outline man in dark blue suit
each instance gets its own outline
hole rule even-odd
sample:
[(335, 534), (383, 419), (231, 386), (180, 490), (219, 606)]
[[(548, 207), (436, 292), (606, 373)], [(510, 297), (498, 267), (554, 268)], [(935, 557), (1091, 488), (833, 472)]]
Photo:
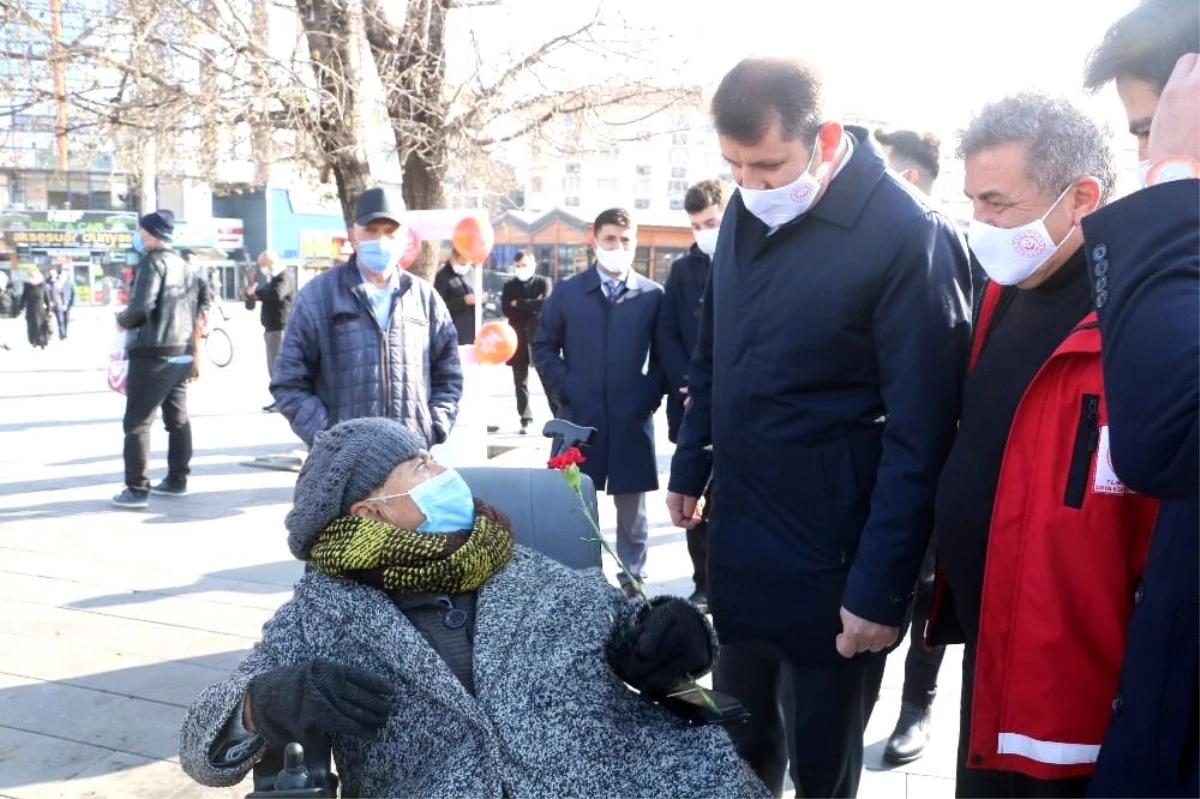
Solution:
[[(632, 269), (637, 247), (637, 229), (627, 210), (616, 208), (604, 211), (595, 219), (593, 231), (596, 263), (586, 271), (560, 282), (543, 306), (532, 350), (536, 367), (560, 402), (559, 418), (599, 430), (596, 439), (586, 452), (582, 471), (590, 476), (598, 489), (612, 494), (617, 513), (616, 552), (636, 580), (642, 581), (647, 557), (648, 526), (645, 509), (645, 494), (659, 487), (652, 417), (663, 397), (664, 381), (654, 340), (663, 288)], [(623, 573), (618, 577), (626, 593), (632, 596), (636, 588)]]
[[(660, 356), (668, 384), (667, 412), (669, 440), (675, 444), (686, 407), (688, 366), (696, 343), (704, 293), (727, 199), (724, 185), (718, 180), (704, 180), (690, 187), (684, 196), (684, 208), (694, 233), (695, 242), (688, 252), (673, 262), (664, 288), (663, 307), (659, 315), (657, 338)], [(686, 532), (687, 547), (693, 567), (694, 591), (689, 600), (707, 613), (707, 523), (703, 520)]]
[(673, 461), (668, 502), (674, 523), (687, 529), (698, 523), (697, 502), (711, 469), (707, 446), (712, 445), (713, 498), (709, 530), (709, 603), (722, 644), (714, 686), (739, 698), (753, 717), (729, 730), (742, 755), (778, 796), (789, 759), (797, 796), (855, 796), (862, 769), (863, 733), (879, 692), (886, 650), (895, 645), (906, 618), (931, 531), (935, 485), (954, 434), (968, 346), (970, 281), (967, 250), (956, 228), (892, 173), (867, 130), (844, 127), (824, 113), (819, 73), (796, 60), (753, 58), (741, 62), (722, 81), (711, 103), (720, 145), (739, 186), (724, 214), (688, 379), (690, 401)]
[(1134, 606), (1113, 713), (1089, 790), (1091, 796), (1197, 796), (1200, 792), (1198, 721), (1200, 636), (1200, 438), (1200, 162), (1200, 12), (1194, 0), (1146, 0), (1112, 26), (1088, 64), (1086, 83), (1093, 90), (1115, 81), (1146, 169), (1145, 187), (1083, 220), (1089, 270), (1105, 348), (1103, 354), (1113, 465), (1118, 477), (1132, 489), (1162, 500), (1142, 580), (1130, 600)]

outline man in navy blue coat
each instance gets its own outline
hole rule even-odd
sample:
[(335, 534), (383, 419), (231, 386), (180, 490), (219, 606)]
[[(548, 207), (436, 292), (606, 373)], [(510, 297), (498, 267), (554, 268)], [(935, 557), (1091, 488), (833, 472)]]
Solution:
[(1200, 792), (1200, 743), (1198, 725), (1200, 634), (1200, 338), (1200, 179), (1200, 12), (1193, 0), (1147, 0), (1113, 25), (1089, 63), (1086, 83), (1095, 90), (1114, 80), (1147, 170), (1146, 187), (1088, 217), (1083, 224), (1089, 268), (1104, 343), (1103, 362), (1113, 466), (1119, 478), (1133, 490), (1162, 500), (1142, 580), (1130, 600), (1134, 606), (1113, 713), (1089, 789), (1090, 796), (1197, 796)]
[(862, 767), (864, 730), (879, 692), (885, 656), (904, 626), (930, 533), (935, 485), (954, 433), (968, 346), (970, 281), (967, 250), (954, 226), (891, 172), (866, 130), (844, 127), (823, 114), (820, 77), (811, 66), (796, 60), (753, 58), (741, 62), (722, 81), (711, 103), (721, 147), (739, 186), (724, 215), (689, 377), (690, 402), (673, 462), (668, 500), (674, 522), (686, 528), (697, 523), (696, 504), (711, 468), (705, 446), (713, 444), (713, 504), (709, 527), (709, 601), (722, 646), (714, 686), (739, 698), (753, 714), (749, 722), (729, 729), (741, 753), (778, 796), (788, 760), (798, 796), (855, 796)]
[[(673, 262), (664, 288), (663, 307), (659, 315), (657, 339), (661, 361), (666, 375), (668, 391), (667, 406), (668, 438), (674, 444), (685, 412), (688, 366), (696, 344), (703, 298), (727, 198), (725, 188), (719, 180), (704, 180), (689, 188), (684, 197), (684, 208), (694, 233), (695, 242), (688, 252)], [(703, 521), (686, 531), (687, 547), (693, 567), (694, 592), (688, 600), (707, 612), (707, 524)]]
[[(654, 339), (663, 292), (662, 286), (638, 274), (632, 267), (637, 246), (636, 227), (627, 210), (616, 208), (603, 211), (595, 220), (593, 229), (596, 263), (586, 271), (560, 282), (543, 306), (532, 350), (536, 367), (560, 402), (559, 418), (598, 430), (596, 440), (586, 451), (582, 470), (591, 477), (597, 488), (612, 494), (617, 512), (617, 555), (638, 581), (644, 579), (648, 531), (644, 494), (658, 489), (658, 474), (652, 417), (662, 400), (665, 385)], [(634, 595), (634, 588), (623, 573), (618, 577), (627, 594)]]

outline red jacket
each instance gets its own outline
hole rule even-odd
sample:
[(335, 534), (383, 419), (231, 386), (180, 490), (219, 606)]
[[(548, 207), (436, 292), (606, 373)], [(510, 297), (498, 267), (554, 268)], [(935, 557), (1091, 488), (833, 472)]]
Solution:
[[(1128, 492), (1112, 475), (1107, 455), (1108, 436), (1096, 315), (1092, 312), (1066, 337), (1033, 379), (1016, 411), (1004, 454), (989, 535), (983, 587), (967, 763), (968, 767), (1019, 772), (1040, 780), (1091, 775), (1112, 710), (1125, 639), (1157, 509), (1156, 501)], [(973, 367), (1000, 297), (1001, 287), (988, 283), (976, 327), (970, 358)], [(926, 643), (937, 639), (937, 621), (946, 586), (939, 573), (926, 633)]]

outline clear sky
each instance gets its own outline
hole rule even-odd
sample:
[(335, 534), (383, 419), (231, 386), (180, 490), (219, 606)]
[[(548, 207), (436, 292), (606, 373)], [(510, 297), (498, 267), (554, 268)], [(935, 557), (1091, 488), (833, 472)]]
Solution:
[[(754, 54), (799, 55), (819, 64), (843, 110), (889, 120), (898, 125), (935, 130), (948, 135), (966, 123), (981, 103), (1027, 87), (1076, 97), (1112, 126), (1122, 147), (1123, 118), (1112, 90), (1093, 98), (1084, 98), (1080, 87), (1086, 57), (1112, 22), (1135, 5), (1137, 0), (863, 0), (854, 2), (779, 0), (603, 0), (603, 13), (607, 19), (622, 19), (634, 29), (625, 36), (646, 42), (642, 56), (661, 67), (677, 68), (681, 80), (714, 88), (722, 75), (741, 58)], [(597, 0), (508, 0), (498, 10), (473, 11), (479, 46), (521, 52), (591, 16)], [(575, 58), (566, 73), (582, 79), (590, 68)]]

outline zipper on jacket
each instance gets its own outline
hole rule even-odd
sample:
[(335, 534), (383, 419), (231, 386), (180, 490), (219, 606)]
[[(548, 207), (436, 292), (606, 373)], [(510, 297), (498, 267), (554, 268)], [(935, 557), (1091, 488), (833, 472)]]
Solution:
[(1069, 469), (1064, 500), (1065, 505), (1075, 508), (1081, 508), (1084, 500), (1092, 456), (1097, 451), (1099, 440), (1099, 394), (1086, 394), (1082, 397), (1079, 421)]

